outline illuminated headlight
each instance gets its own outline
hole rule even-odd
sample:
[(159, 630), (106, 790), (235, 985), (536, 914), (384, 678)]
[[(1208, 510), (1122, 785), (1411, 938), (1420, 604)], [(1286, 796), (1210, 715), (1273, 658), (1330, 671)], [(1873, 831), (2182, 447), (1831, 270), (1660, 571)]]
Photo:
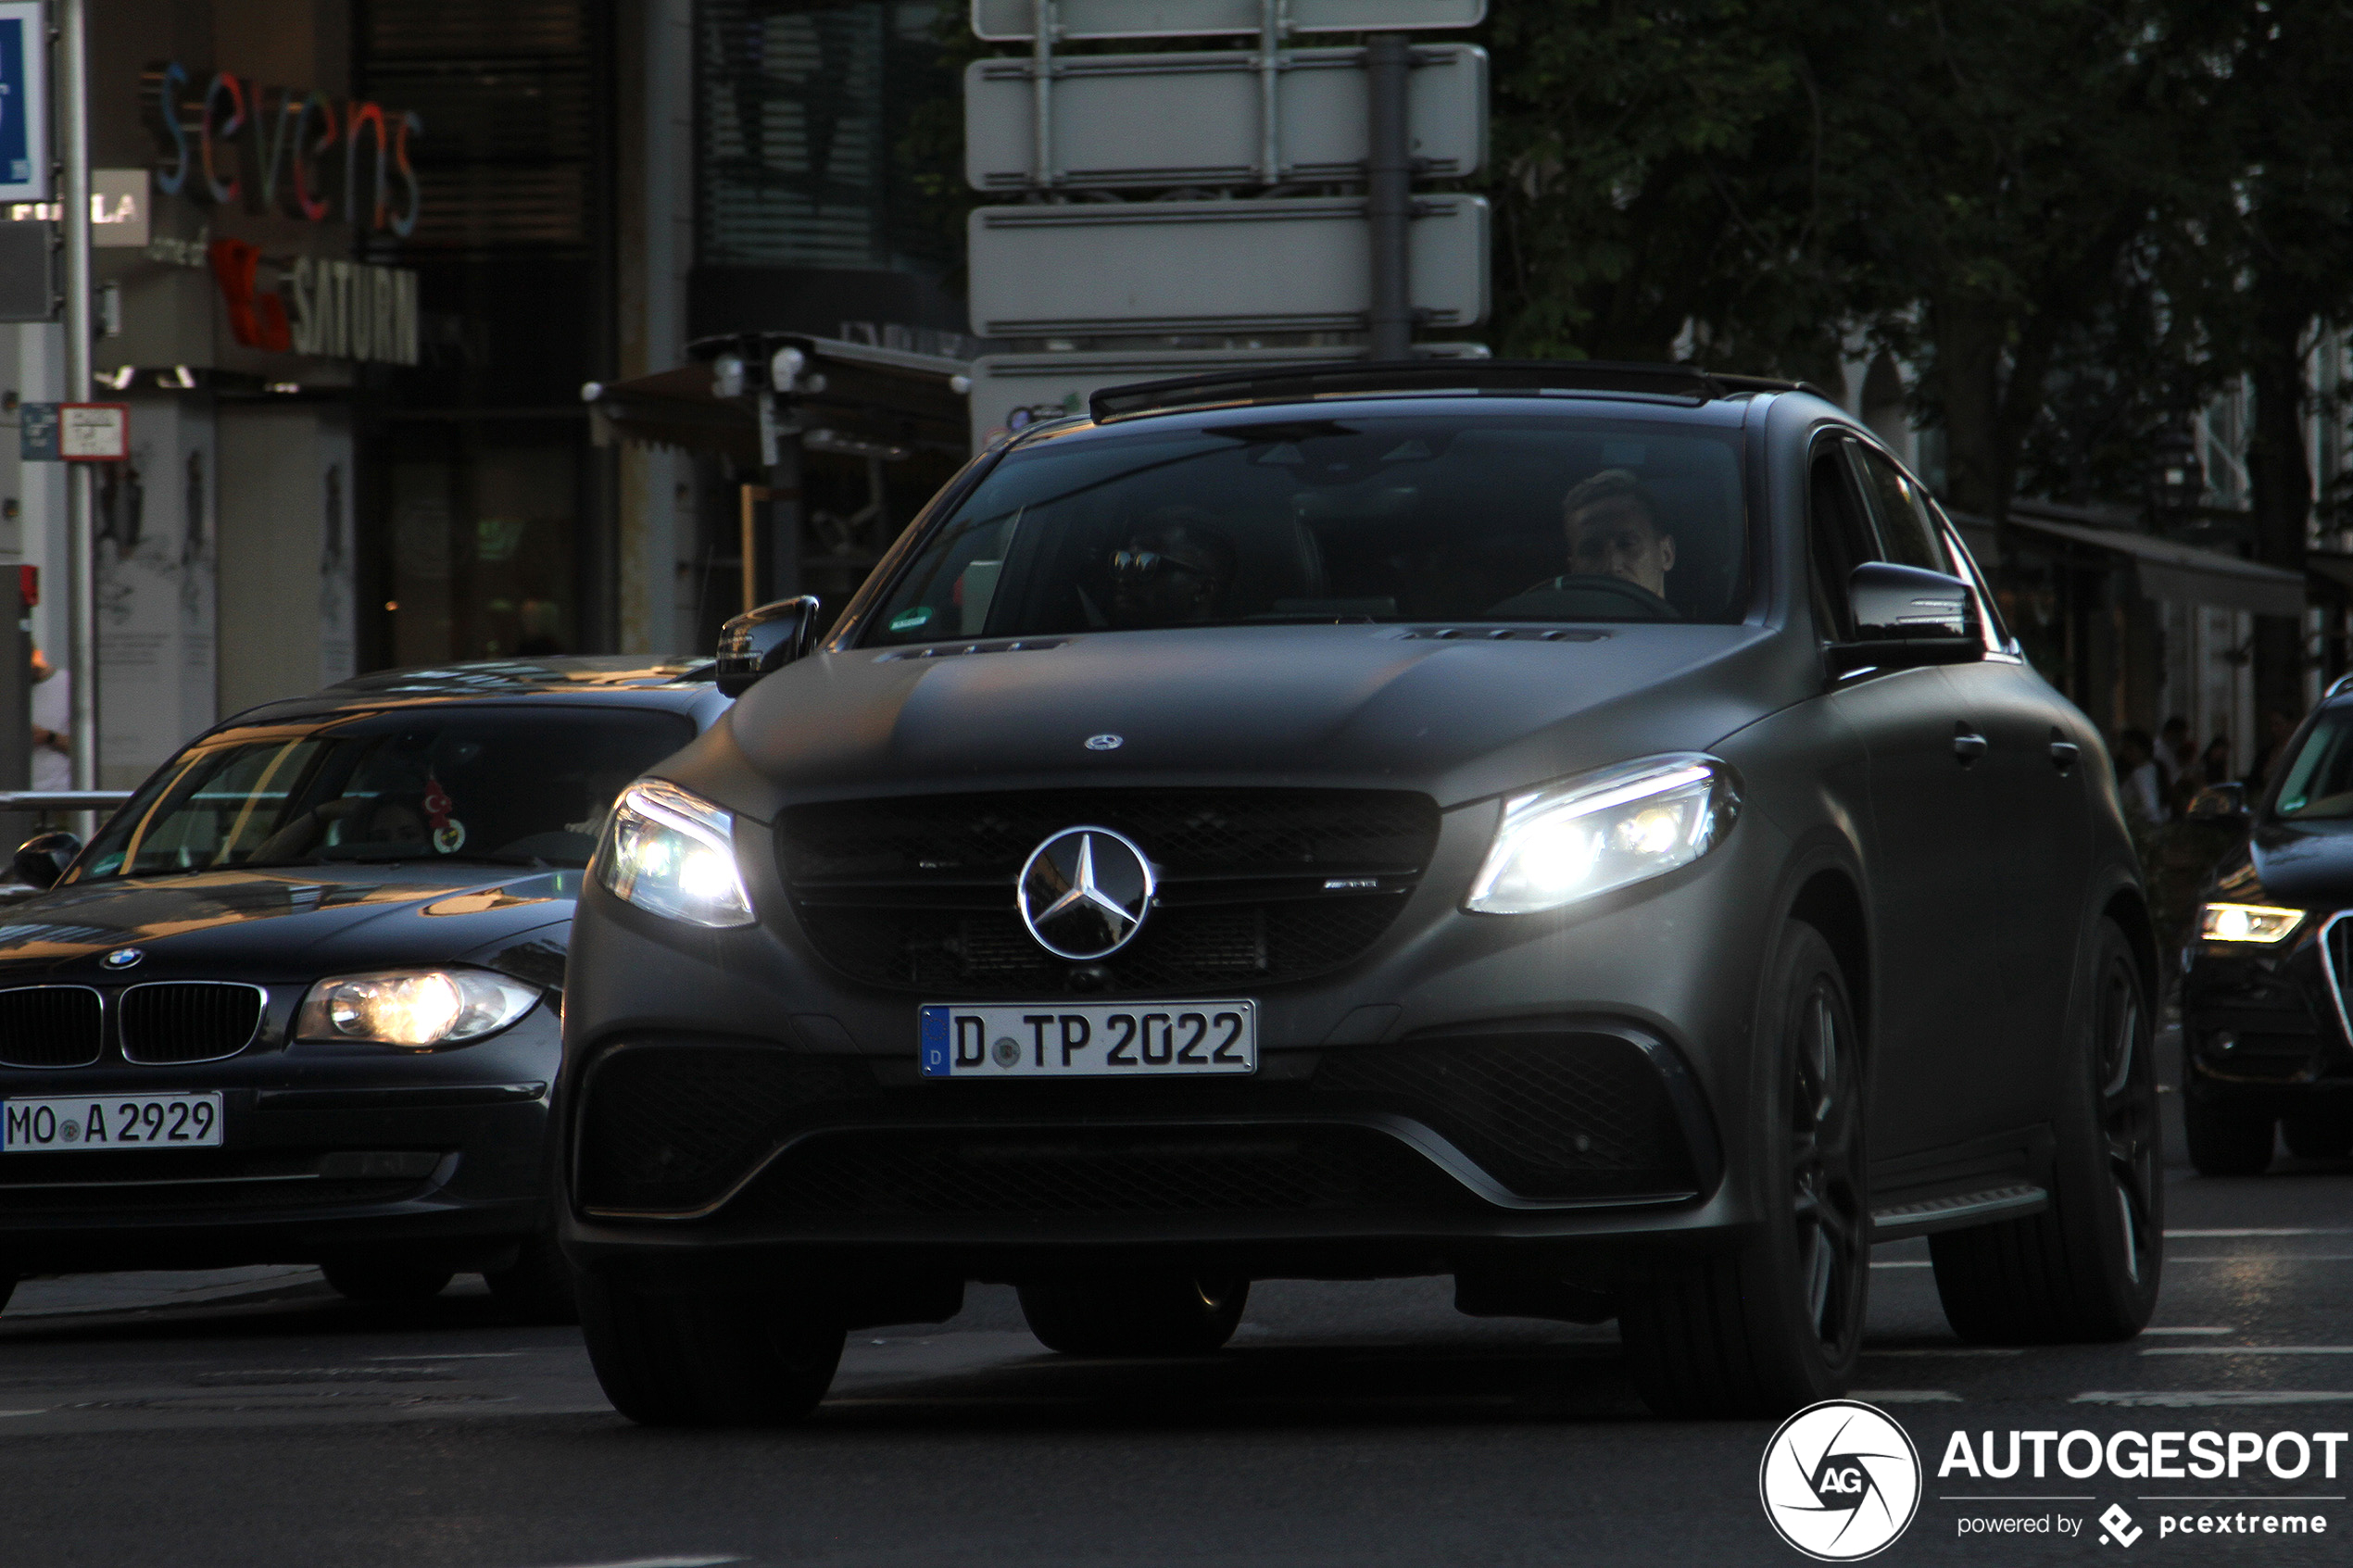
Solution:
[(2304, 919), (2304, 911), (2293, 909), (2231, 903), (2209, 903), (2199, 906), (2199, 936), (2208, 941), (2266, 944), (2278, 943), (2293, 933)]
[(617, 800), (597, 855), (598, 874), (604, 886), (620, 897), (650, 912), (708, 927), (749, 925), (754, 919), (733, 853), (731, 814), (674, 785), (656, 779), (632, 784)]
[(489, 972), (467, 969), (391, 971), (328, 978), (313, 985), (297, 1014), (295, 1037), (308, 1041), (348, 1041), (418, 1048), (469, 1043), (502, 1030), (526, 1014), (540, 1000), (539, 989)]
[(1616, 767), (1511, 799), (1465, 907), (1474, 912), (1514, 914), (1554, 909), (1675, 870), (1702, 857), (1728, 833), (1739, 808), (1734, 774), (1729, 765), (1700, 754), (1655, 757)]

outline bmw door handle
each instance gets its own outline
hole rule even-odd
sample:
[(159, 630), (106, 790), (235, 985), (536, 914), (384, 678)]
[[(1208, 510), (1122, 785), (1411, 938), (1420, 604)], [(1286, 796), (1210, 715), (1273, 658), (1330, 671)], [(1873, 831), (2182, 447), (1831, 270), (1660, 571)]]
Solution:
[(1970, 729), (1965, 722), (1956, 722), (1953, 743), (1954, 753), (1960, 765), (1967, 767), (1984, 756), (1989, 745), (1982, 735)]

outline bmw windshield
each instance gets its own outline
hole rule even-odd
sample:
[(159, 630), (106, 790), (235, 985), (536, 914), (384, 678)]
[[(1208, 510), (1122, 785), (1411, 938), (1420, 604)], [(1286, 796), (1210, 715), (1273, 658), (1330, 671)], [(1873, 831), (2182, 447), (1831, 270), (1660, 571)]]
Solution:
[(1052, 437), (1008, 454), (909, 560), (867, 627), (868, 645), (1220, 624), (1445, 620), (1499, 621), (1735, 621), (1744, 606), (1748, 558), (1738, 427), (1566, 414), (1503, 414), (1475, 409), (1347, 414)]

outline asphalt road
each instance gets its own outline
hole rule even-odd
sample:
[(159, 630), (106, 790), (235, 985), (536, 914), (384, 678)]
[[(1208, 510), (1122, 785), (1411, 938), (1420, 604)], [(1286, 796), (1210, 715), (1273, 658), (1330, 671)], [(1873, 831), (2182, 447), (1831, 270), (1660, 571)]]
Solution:
[[(506, 1326), (471, 1278), (422, 1310), (360, 1309), (291, 1273), (254, 1295), (159, 1309), (41, 1317), (36, 1286), (0, 1322), (0, 1563), (244, 1568), (557, 1568), (569, 1564), (1324, 1564), (1792, 1563), (1805, 1561), (1773, 1537), (1757, 1499), (1758, 1463), (1771, 1424), (1662, 1424), (1645, 1416), (1622, 1373), (1614, 1331), (1455, 1315), (1447, 1282), (1259, 1285), (1234, 1346), (1216, 1357), (1158, 1366), (1053, 1357), (1026, 1335), (1009, 1290), (977, 1288), (951, 1324), (857, 1336), (828, 1402), (804, 1429), (706, 1434), (637, 1430), (609, 1411), (572, 1331)], [(2343, 1563), (2353, 1555), (2353, 1443), (2338, 1449), (2338, 1474), (2281, 1479), (2254, 1463), (2235, 1482), (1937, 1476), (1953, 1433), (2011, 1430), (2321, 1432), (2353, 1426), (2353, 1163), (2282, 1162), (2269, 1177), (2220, 1183), (2173, 1168), (2166, 1287), (2151, 1334), (2129, 1346), (2006, 1351), (1960, 1346), (1942, 1320), (1921, 1243), (1880, 1249), (1862, 1389), (1905, 1425), (1928, 1469), (1917, 1518), (1877, 1562), (2044, 1562), (2135, 1559)], [(2288, 1514), (2325, 1517), (2324, 1536), (2165, 1534), (2163, 1520)], [(1965, 1537), (1963, 1521), (2012, 1517), (2051, 1532)], [(2113, 1502), (2131, 1513), (2131, 1546), (2106, 1541), (2097, 1517)]]

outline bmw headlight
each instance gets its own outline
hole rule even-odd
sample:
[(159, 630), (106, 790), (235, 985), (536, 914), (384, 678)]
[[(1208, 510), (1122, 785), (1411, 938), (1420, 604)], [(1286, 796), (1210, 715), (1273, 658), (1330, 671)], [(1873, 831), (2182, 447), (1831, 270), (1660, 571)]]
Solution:
[(2198, 934), (2203, 940), (2266, 945), (2276, 944), (2290, 935), (2304, 920), (2304, 911), (2295, 909), (2233, 903), (2208, 903), (2198, 906)]
[(295, 1037), (306, 1041), (348, 1041), (418, 1048), (470, 1043), (505, 1028), (525, 1015), (540, 1000), (539, 989), (487, 971), (456, 968), (399, 970), (332, 977), (312, 985), (297, 1013)]
[(648, 911), (706, 927), (723, 928), (750, 924), (754, 918), (734, 856), (731, 814), (673, 784), (659, 780), (643, 780), (623, 791), (611, 812), (595, 861), (601, 884), (620, 897)]
[(1591, 773), (1508, 800), (1493, 844), (1474, 883), (1465, 908), (1474, 912), (1513, 914), (1551, 909), (1675, 870), (1704, 856), (1729, 830), (1739, 809), (1735, 776), (1729, 765), (1702, 754), (1679, 754), (1651, 758)]

